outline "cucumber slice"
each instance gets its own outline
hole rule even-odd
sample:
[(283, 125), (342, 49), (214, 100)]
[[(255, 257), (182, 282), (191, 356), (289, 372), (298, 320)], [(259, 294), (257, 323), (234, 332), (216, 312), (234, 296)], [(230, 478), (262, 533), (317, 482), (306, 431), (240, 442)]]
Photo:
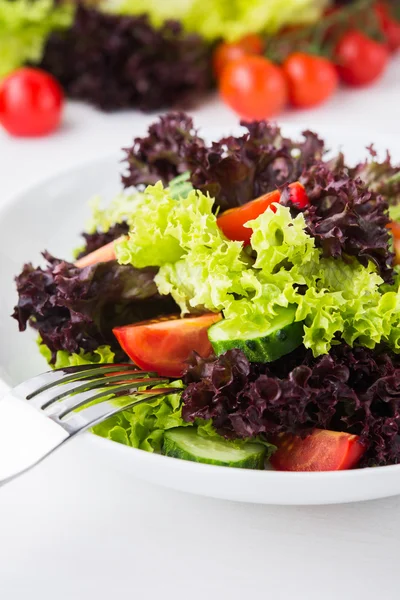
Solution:
[(291, 306), (280, 309), (272, 324), (264, 328), (250, 330), (246, 323), (238, 323), (238, 319), (231, 319), (223, 320), (211, 326), (207, 333), (215, 353), (219, 355), (233, 348), (241, 349), (251, 362), (271, 362), (292, 351), (302, 343), (304, 331), (302, 322), (295, 322), (296, 307)]
[(166, 431), (164, 437), (163, 454), (168, 456), (196, 462), (217, 465), (232, 467), (254, 469), (262, 469), (263, 467), (266, 454), (266, 447), (261, 444), (248, 442), (240, 446), (236, 446), (231, 442), (227, 441), (222, 438), (206, 437), (199, 436), (195, 427), (182, 427)]

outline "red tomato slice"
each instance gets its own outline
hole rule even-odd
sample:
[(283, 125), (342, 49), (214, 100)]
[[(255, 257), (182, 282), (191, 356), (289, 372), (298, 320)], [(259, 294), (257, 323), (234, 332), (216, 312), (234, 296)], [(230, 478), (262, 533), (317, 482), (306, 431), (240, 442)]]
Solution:
[[(251, 220), (256, 218), (265, 212), (269, 208), (275, 212), (276, 210), (273, 204), (280, 202), (280, 194), (279, 190), (275, 190), (260, 197), (242, 206), (225, 211), (217, 220), (217, 224), (227, 238), (234, 241), (243, 241), (245, 245), (249, 244), (252, 233), (251, 229), (244, 227), (244, 224)], [(289, 185), (290, 191), (290, 197), (294, 205), (300, 208), (304, 208), (310, 203), (304, 188), (298, 181)]]
[(75, 266), (79, 268), (83, 268), (89, 266), (102, 262), (108, 262), (116, 259), (115, 248), (115, 243), (122, 240), (124, 238), (122, 237), (105, 245), (83, 257), (79, 259), (75, 262)]
[(193, 350), (203, 357), (209, 356), (213, 351), (206, 332), (213, 324), (222, 319), (221, 314), (210, 313), (198, 317), (186, 318), (167, 317), (157, 320), (153, 320), (115, 328), (113, 332), (122, 348), (134, 363), (144, 370), (154, 371), (163, 376), (174, 377), (179, 377), (183, 374), (188, 358)]
[(304, 439), (290, 434), (279, 434), (273, 442), (278, 448), (271, 458), (271, 464), (276, 470), (287, 471), (333, 471), (349, 469), (355, 467), (367, 449), (359, 440), (359, 436), (341, 432), (317, 429)]

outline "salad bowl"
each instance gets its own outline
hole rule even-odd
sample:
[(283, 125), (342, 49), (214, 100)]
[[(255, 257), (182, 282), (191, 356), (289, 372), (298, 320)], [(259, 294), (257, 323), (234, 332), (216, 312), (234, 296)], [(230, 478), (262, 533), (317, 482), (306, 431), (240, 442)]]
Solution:
[[(14, 278), (26, 261), (42, 264), (41, 252), (46, 249), (56, 256), (62, 256), (72, 260), (71, 249), (82, 244), (79, 235), (90, 214), (87, 200), (99, 193), (106, 204), (120, 191), (120, 155), (116, 154), (92, 161), (51, 177), (4, 203), (0, 208), (0, 306), (1, 310), (0, 325), (0, 393), (34, 375), (46, 370), (46, 363), (37, 351), (34, 331), (19, 335), (16, 323), (9, 318), (16, 301)], [(270, 470), (263, 471), (223, 467), (186, 461), (136, 449), (89, 433), (83, 435), (89, 450), (100, 455), (114, 468), (124, 471), (127, 476), (137, 476), (150, 482), (186, 492), (224, 499), (254, 503), (291, 505), (340, 503), (380, 498), (400, 494), (400, 465), (367, 468), (333, 472), (281, 472)], [(327, 141), (329, 147), (336, 150), (343, 148), (349, 161), (356, 162), (365, 159), (365, 148), (371, 141), (367, 136), (355, 137), (328, 130), (318, 130)], [(377, 150), (383, 151), (389, 146), (395, 160), (400, 160), (400, 148), (396, 139), (374, 139)], [(290, 136), (299, 135), (299, 128), (287, 128), (283, 131)], [(212, 139), (223, 132), (211, 131), (206, 137)]]

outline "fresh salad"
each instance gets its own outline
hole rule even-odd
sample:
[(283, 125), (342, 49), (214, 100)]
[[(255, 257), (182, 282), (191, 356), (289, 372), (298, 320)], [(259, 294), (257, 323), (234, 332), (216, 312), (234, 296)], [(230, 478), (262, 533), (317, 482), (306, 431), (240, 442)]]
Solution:
[(266, 122), (242, 122), (243, 134), (206, 143), (185, 113), (169, 113), (150, 126), (147, 137), (137, 138), (126, 153), (121, 193), (106, 207), (98, 199), (92, 200), (92, 217), (83, 236), (82, 245), (69, 260), (43, 252), (46, 266), (25, 265), (16, 280), (19, 299), (13, 315), (23, 332), (28, 324), (38, 332), (38, 348), (53, 368), (82, 364), (132, 361), (139, 367), (170, 378), (174, 392), (140, 405), (115, 416), (94, 429), (96, 434), (126, 445), (187, 460), (234, 467), (296, 471), (325, 471), (400, 463), (400, 278), (396, 259), (400, 254), (400, 166), (393, 165), (389, 153), (381, 163), (371, 145), (366, 162), (350, 166), (342, 153), (328, 160), (323, 140), (308, 130), (299, 141), (285, 138), (277, 126)]

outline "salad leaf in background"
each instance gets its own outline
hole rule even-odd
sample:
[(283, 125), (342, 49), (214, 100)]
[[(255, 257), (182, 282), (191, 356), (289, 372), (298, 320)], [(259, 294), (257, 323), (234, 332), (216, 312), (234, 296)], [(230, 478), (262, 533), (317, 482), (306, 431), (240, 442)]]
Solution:
[(218, 433), (228, 438), (247, 438), (253, 436), (273, 436), (283, 431), (303, 436), (316, 427), (358, 434), (369, 447), (362, 466), (384, 465), (400, 462), (400, 357), (382, 348), (373, 352), (363, 347), (351, 348), (344, 344), (333, 348), (328, 355), (315, 359), (303, 347), (271, 364), (250, 364), (240, 350), (232, 350), (217, 358), (203, 359), (195, 358), (184, 379), (187, 386), (182, 395), (184, 405), (182, 412), (184, 420), (191, 422), (197, 419), (210, 419)]
[(199, 36), (185, 33), (178, 21), (165, 22), (158, 30), (152, 26), (147, 15), (129, 16), (112, 14), (78, 3), (73, 22), (67, 31), (53, 33), (48, 39), (40, 67), (50, 72), (61, 84), (70, 98), (87, 101), (105, 111), (127, 108), (138, 108), (147, 112), (166, 106), (187, 106), (196, 103), (212, 86), (211, 59), (211, 47)]
[(254, 0), (250, 3), (246, 0), (237, 0), (229, 2), (225, 0), (170, 0), (166, 2), (160, 2), (156, 0), (124, 0), (116, 4), (116, 10), (125, 14), (140, 14), (145, 12), (149, 13), (153, 24), (159, 28), (165, 19), (177, 19), (181, 21), (186, 31), (199, 33), (206, 39), (211, 41), (223, 38), (230, 40), (235, 40), (249, 33), (262, 32), (273, 34), (283, 26), (294, 24), (315, 22), (320, 16), (328, 3), (324, 0), (288, 0), (284, 3), (280, 0)]
[(55, 5), (53, 0), (0, 0), (0, 78), (28, 62), (37, 63), (42, 59), (45, 43), (51, 32), (68, 28), (73, 22), (74, 7), (72, 3), (59, 3)]
[(68, 353), (93, 352), (101, 345), (109, 345), (116, 354), (117, 360), (124, 356), (112, 333), (112, 327), (146, 319), (176, 311), (175, 305), (169, 297), (160, 297), (154, 282), (155, 269), (137, 270), (130, 266), (121, 266), (115, 261), (101, 263), (82, 269), (44, 253), (48, 265), (46, 269), (35, 268), (30, 264), (25, 265), (23, 271), (16, 279), (19, 298), (13, 316), (18, 322), (21, 331), (25, 330), (28, 320), (32, 327), (38, 331), (42, 340), (51, 351), (53, 364), (58, 350), (64, 350)]

